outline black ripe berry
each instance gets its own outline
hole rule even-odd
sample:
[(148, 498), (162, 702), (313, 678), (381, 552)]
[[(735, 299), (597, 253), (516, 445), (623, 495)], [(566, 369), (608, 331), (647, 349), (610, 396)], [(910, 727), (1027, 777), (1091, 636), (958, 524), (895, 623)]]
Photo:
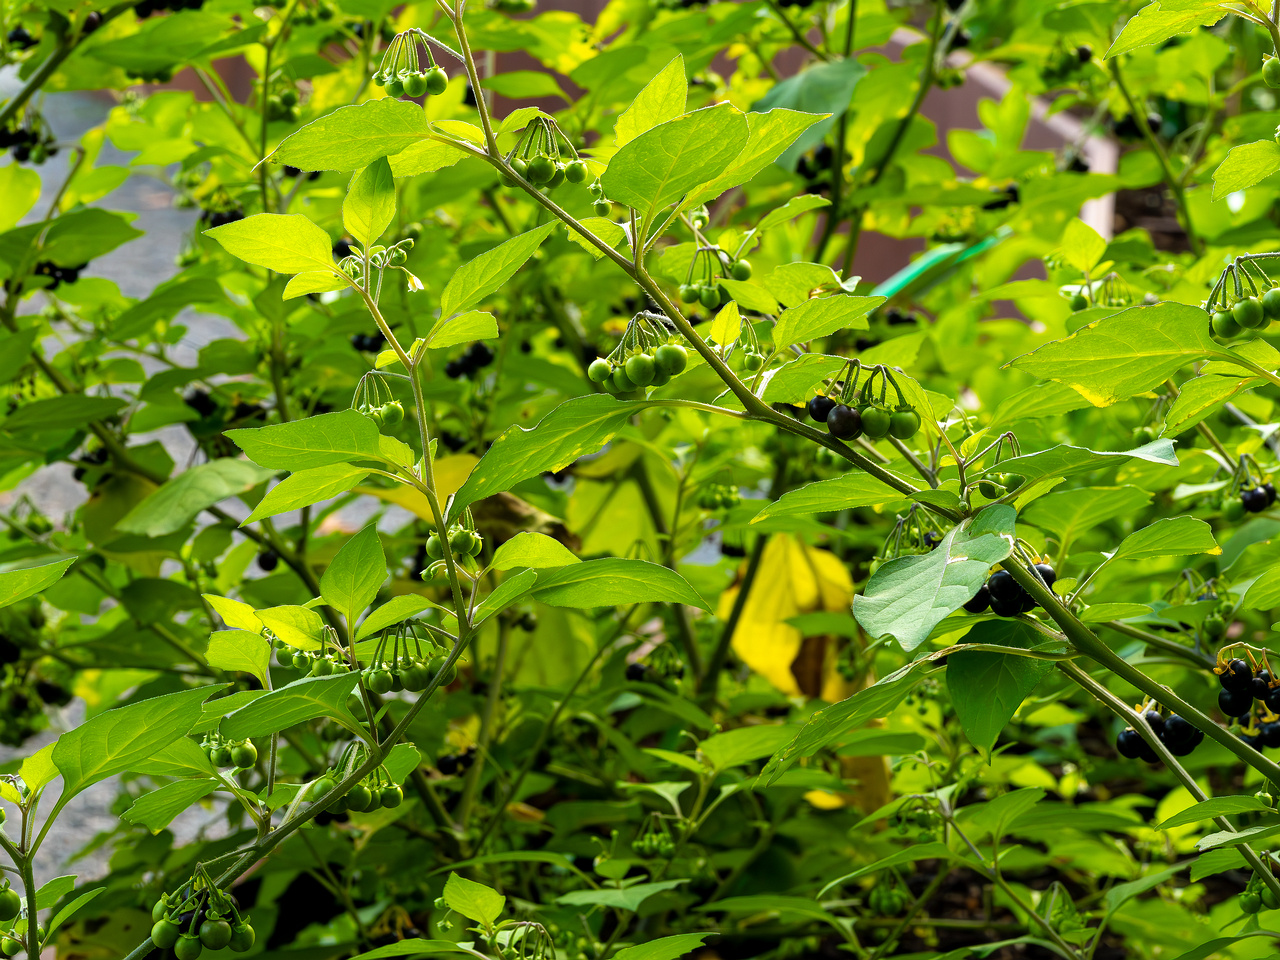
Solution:
[(1040, 563), (1035, 565), (1035, 569), (1039, 576), (1047, 587), (1052, 588), (1056, 580), (1056, 572), (1052, 566), (1046, 563)]
[(837, 404), (831, 408), (826, 419), (827, 426), (831, 435), (840, 439), (847, 440), (856, 439), (862, 431), (862, 419), (860, 413), (855, 409), (843, 404)]
[(1259, 487), (1266, 495), (1268, 507), (1274, 504), (1277, 497), (1277, 493), (1274, 485), (1270, 482), (1266, 482)]
[(819, 395), (810, 399), (807, 404), (807, 410), (809, 415), (814, 421), (825, 424), (830, 413), (837, 405), (834, 400), (827, 396)]
[(1117, 736), (1117, 751), (1124, 757), (1130, 759), (1138, 759), (1141, 755), (1145, 744), (1140, 735), (1131, 728), (1126, 728)]
[(1159, 737), (1174, 756), (1186, 756), (1203, 740), (1203, 732), (1178, 715), (1173, 714), (1166, 719)]
[(257, 558), (257, 564), (262, 571), (266, 572), (271, 572), (277, 567), (279, 560), (279, 556), (275, 550), (268, 548), (260, 553)]
[(1253, 700), (1251, 693), (1247, 690), (1234, 690), (1224, 689), (1219, 692), (1218, 701), (1219, 707), (1225, 716), (1232, 717), (1241, 717), (1246, 715), (1252, 710)]
[(988, 608), (990, 604), (990, 594), (988, 586), (984, 583), (979, 588), (976, 594), (968, 601), (964, 605), (964, 609), (971, 613), (979, 614), (985, 612)]
[(1143, 714), (1144, 719), (1155, 735), (1160, 736), (1164, 729), (1165, 725), (1165, 720), (1157, 711), (1149, 710)]
[(1260, 728), (1260, 738), (1264, 746), (1270, 748), (1280, 747), (1280, 721), (1274, 721), (1263, 723)]
[(1225, 669), (1219, 676), (1220, 684), (1224, 690), (1235, 692), (1251, 690), (1253, 676), (1252, 669), (1246, 661), (1237, 658), (1228, 662)]
[(1277, 708), (1280, 708), (1280, 686), (1269, 691), (1264, 699), (1265, 704), (1273, 713), (1277, 712)]
[(1259, 513), (1265, 510), (1269, 505), (1268, 493), (1261, 487), (1241, 490), (1240, 495), (1241, 502), (1247, 512), (1254, 513)]
[(1256, 700), (1264, 700), (1270, 691), (1271, 674), (1267, 671), (1262, 669), (1251, 681), (1250, 689), (1253, 695)]
[(628, 681), (636, 682), (643, 681), (646, 675), (646, 668), (643, 663), (635, 662), (627, 665), (625, 674)]

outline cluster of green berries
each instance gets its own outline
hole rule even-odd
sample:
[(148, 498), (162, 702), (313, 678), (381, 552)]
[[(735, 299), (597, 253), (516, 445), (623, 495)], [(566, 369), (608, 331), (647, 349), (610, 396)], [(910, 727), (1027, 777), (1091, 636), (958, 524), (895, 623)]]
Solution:
[(493, 4), (493, 8), (505, 13), (528, 13), (534, 11), (537, 6), (537, 0), (494, 0)]
[(276, 94), (272, 94), (268, 96), (265, 106), (266, 120), (271, 121), (282, 121), (292, 123), (297, 121), (299, 117), (298, 105), (299, 99), (296, 89), (289, 87)]
[(676, 845), (674, 839), (665, 832), (654, 831), (637, 836), (631, 843), (631, 849), (638, 856), (646, 859), (656, 857), (668, 859), (674, 854)]
[[(446, 667), (447, 655), (439, 654), (428, 659), (408, 655), (384, 662), (379, 660), (362, 670), (362, 681), (369, 690), (379, 695), (401, 690), (417, 693), (425, 690), (431, 682)], [(442, 686), (451, 683), (457, 676), (456, 664), (449, 666), (448, 672), (441, 679)]]
[[(373, 82), (383, 88), (387, 96), (393, 98), (409, 97), (414, 99), (429, 95), (438, 95), (444, 92), (449, 82), (448, 73), (434, 62), (426, 34), (416, 28), (397, 35), (389, 44), (379, 69), (373, 76)], [(426, 66), (421, 65), (419, 57), (419, 39), (425, 52)]]
[[(398, 807), (403, 803), (404, 797), (403, 790), (399, 785), (383, 780), (380, 774), (373, 779), (359, 782), (355, 784), (329, 808), (329, 812), (337, 814), (349, 811), (368, 812), (383, 808), (390, 809)], [(337, 785), (337, 780), (333, 774), (327, 773), (312, 782), (308, 796), (315, 801), (333, 791)]]
[(1217, 309), (1212, 314), (1210, 322), (1211, 330), (1215, 335), (1224, 339), (1231, 339), (1237, 337), (1246, 329), (1260, 330), (1266, 327), (1272, 319), (1280, 319), (1280, 287), (1274, 287), (1258, 297), (1250, 296), (1239, 299), (1228, 309)]
[(694, 282), (680, 284), (678, 288), (678, 296), (682, 303), (699, 303), (710, 311), (719, 308), (725, 299), (725, 293), (717, 282), (711, 281), (692, 281)]
[[(407, 263), (409, 251), (414, 248), (414, 238), (406, 237), (390, 247), (376, 245), (369, 248), (369, 266), (381, 270), (402, 267)], [(358, 284), (364, 285), (365, 275), (365, 264), (362, 256), (352, 255), (340, 259), (338, 266), (341, 271)]]
[(685, 370), (688, 363), (687, 351), (681, 344), (667, 343), (657, 347), (651, 354), (643, 349), (638, 349), (624, 360), (609, 358), (598, 358), (589, 365), (587, 375), (591, 381), (602, 385), (607, 392), (617, 395), (628, 394), (649, 386), (658, 387), (665, 385), (672, 378)]
[(7, 878), (0, 889), (0, 922), (8, 922), (17, 918), (22, 909), (23, 904), (21, 896), (10, 885)]
[(229, 741), (216, 734), (202, 740), (200, 747), (215, 766), (223, 768), (230, 767), (241, 769), (251, 768), (257, 763), (258, 751), (250, 740)]
[[(1280, 901), (1265, 882), (1255, 873), (1248, 882), (1245, 889), (1239, 896), (1239, 904), (1244, 914), (1251, 915), (1257, 914), (1264, 908), (1270, 910), (1280, 909)], [(1273, 806), (1275, 801), (1268, 794), (1260, 793), (1256, 797)], [(1280, 86), (1280, 77), (1274, 86)], [(1273, 59), (1268, 63), (1280, 63)]]
[(696, 500), (698, 506), (706, 511), (727, 510), (737, 506), (741, 501), (741, 496), (737, 487), (723, 484), (708, 484), (699, 491)]
[(598, 179), (589, 184), (589, 189), (594, 198), (593, 205), (593, 210), (596, 215), (602, 217), (609, 217), (612, 212), (612, 203), (603, 194), (603, 186)]
[(214, 890), (199, 880), (172, 895), (162, 896), (152, 910), (151, 943), (163, 950), (172, 949), (177, 960), (197, 960), (205, 949), (216, 950), (229, 949), (235, 952), (245, 953), (254, 946), (256, 935), (248, 917), (240, 914), (234, 897)]
[(321, 677), (349, 673), (349, 666), (341, 656), (324, 651), (315, 654), (281, 645), (276, 652), (277, 662), (283, 666), (292, 666), (313, 677)]
[(868, 891), (866, 904), (869, 910), (877, 916), (886, 917), (899, 915), (906, 908), (908, 901), (907, 895), (896, 885), (883, 884), (879, 882)]
[(404, 408), (399, 400), (391, 400), (376, 406), (370, 405), (362, 405), (358, 410), (380, 426), (394, 427), (404, 420)]
[[(527, 159), (519, 157), (512, 157), (509, 163), (512, 170), (522, 178), (536, 185), (554, 188), (567, 181), (576, 184), (585, 182), (589, 174), (588, 164), (579, 157), (567, 162), (545, 155), (536, 155)], [(501, 178), (504, 185), (515, 186), (516, 180), (504, 173)]]
[[(554, 188), (565, 182), (580, 184), (586, 182), (590, 174), (589, 166), (577, 153), (576, 149), (554, 120), (539, 115), (528, 125), (516, 146), (505, 159), (512, 172), (531, 184)], [(504, 171), (500, 175), (501, 182), (508, 187), (516, 186), (517, 180)], [(593, 193), (600, 193), (598, 180), (591, 185)]]
[[(447, 543), (451, 553), (456, 559), (466, 557), (476, 557), (483, 549), (483, 538), (474, 530), (461, 525), (454, 525), (448, 529)], [(437, 533), (431, 533), (424, 544), (426, 556), (432, 562), (443, 560), (444, 556), (444, 543)]]
[[(11, 932), (0, 937), (0, 955), (7, 957), (15, 957), (26, 952), (26, 945)], [(43, 944), (47, 936), (46, 928), (39, 926), (36, 931), (38, 942)]]

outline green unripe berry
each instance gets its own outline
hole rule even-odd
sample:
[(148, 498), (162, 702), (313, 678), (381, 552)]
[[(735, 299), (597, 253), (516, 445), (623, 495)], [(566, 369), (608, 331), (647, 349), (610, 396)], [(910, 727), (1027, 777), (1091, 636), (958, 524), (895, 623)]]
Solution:
[(1240, 327), (1250, 329), (1256, 329), (1266, 326), (1267, 320), (1262, 304), (1257, 298), (1249, 297), (1237, 302), (1232, 309), (1232, 316)]
[(439, 560), (443, 558), (443, 549), (441, 541), (438, 535), (434, 533), (427, 538), (425, 546), (425, 553), (428, 559), (434, 561)]
[(601, 358), (597, 358), (590, 363), (587, 372), (588, 379), (595, 383), (604, 383), (610, 376), (612, 372), (612, 367), (608, 360)]
[(673, 376), (682, 372), (686, 369), (688, 362), (688, 355), (686, 350), (681, 344), (669, 344), (660, 345), (655, 352), (654, 359), (658, 372)]
[(602, 199), (595, 201), (593, 207), (595, 215), (601, 217), (609, 217), (612, 212), (612, 205), (611, 201)]
[(907, 440), (914, 436), (920, 428), (921, 422), (919, 414), (911, 406), (902, 406), (895, 410), (891, 416), (889, 435), (900, 440)]
[[(440, 673), (444, 669), (447, 659), (447, 655), (441, 654), (432, 658), (426, 667), (433, 677)], [(456, 679), (457, 673), (456, 663), (449, 666), (448, 670), (441, 679), (441, 685), (447, 685), (451, 683)]]
[(427, 80), (425, 75), (416, 73), (410, 75), (403, 80), (403, 87), (404, 93), (407, 97), (416, 99), (424, 96), (427, 92)]
[(749, 261), (743, 259), (739, 259), (731, 266), (730, 273), (732, 279), (740, 281), (745, 281), (751, 278), (752, 272), (752, 267)]
[(888, 435), (892, 424), (892, 416), (889, 410), (883, 407), (875, 406), (869, 406), (862, 414), (862, 420), (863, 432), (871, 439), (881, 439)]
[(246, 742), (231, 748), (232, 760), (235, 767), (243, 769), (251, 768), (255, 765), (258, 755), (256, 747), (250, 742)]
[(381, 406), (381, 415), (383, 424), (387, 426), (395, 426), (402, 422), (404, 418), (404, 410), (402, 404), (398, 401), (391, 401)]
[(625, 364), (626, 375), (635, 385), (641, 387), (646, 386), (653, 381), (656, 371), (654, 359), (648, 355), (642, 353), (629, 357)]
[(198, 936), (184, 934), (180, 936), (177, 942), (173, 947), (174, 953), (177, 960), (198, 960), (203, 951), (203, 945)]
[(1242, 331), (1231, 311), (1218, 311), (1213, 314), (1211, 321), (1211, 327), (1214, 334), (1225, 339), (1231, 339), (1237, 337)]
[(246, 952), (254, 946), (256, 935), (252, 926), (247, 921), (243, 921), (234, 926), (231, 940), (228, 946), (233, 952)]
[(764, 357), (758, 352), (751, 351), (746, 353), (743, 361), (744, 369), (750, 372), (756, 372), (762, 368), (764, 361)]
[(1088, 299), (1081, 293), (1077, 293), (1070, 298), (1070, 307), (1073, 312), (1078, 312), (1087, 308), (1089, 305)]
[(721, 302), (721, 294), (718, 286), (714, 284), (703, 285), (699, 293), (699, 300), (704, 308), (711, 309), (715, 309), (719, 307)]
[(699, 299), (699, 292), (696, 286), (692, 284), (680, 284), (678, 288), (678, 295), (681, 302), (688, 303), (693, 303)]
[(367, 672), (365, 679), (367, 687), (373, 692), (380, 695), (385, 695), (391, 691), (393, 684), (393, 678), (389, 670), (384, 667), (379, 667)]
[(199, 934), (200, 942), (205, 947), (212, 950), (219, 950), (228, 946), (232, 937), (232, 929), (229, 923), (224, 920), (207, 919), (200, 925)]
[(153, 943), (161, 949), (167, 949), (175, 945), (181, 933), (179, 925), (174, 921), (162, 918), (153, 925), (150, 936)]
[(550, 158), (545, 156), (536, 156), (528, 161), (527, 179), (534, 184), (544, 184), (550, 181), (556, 171), (556, 166)]
[(373, 803), (372, 794), (368, 786), (362, 783), (358, 783), (349, 790), (346, 798), (349, 809), (359, 812), (367, 811)]
[(1273, 88), (1280, 88), (1280, 60), (1274, 57), (1270, 57), (1265, 60), (1262, 69), (1262, 79), (1267, 86)]
[(380, 805), (384, 808), (395, 808), (400, 806), (403, 802), (404, 797), (402, 788), (395, 785), (389, 785), (382, 788), (380, 792)]
[(444, 92), (448, 85), (449, 78), (446, 72), (440, 66), (432, 66), (426, 73), (425, 77), (427, 94), (432, 95), (438, 95)]
[(384, 90), (388, 97), (397, 99), (403, 96), (405, 92), (403, 83), (398, 77), (387, 80), (384, 86)]
[(564, 172), (566, 180), (571, 183), (577, 184), (585, 182), (589, 172), (588, 166), (585, 161), (578, 159), (569, 163), (565, 168)]

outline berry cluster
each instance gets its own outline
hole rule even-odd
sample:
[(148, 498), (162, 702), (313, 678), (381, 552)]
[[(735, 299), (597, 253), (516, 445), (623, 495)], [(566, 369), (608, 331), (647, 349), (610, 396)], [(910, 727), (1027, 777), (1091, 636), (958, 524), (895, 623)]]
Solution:
[[(349, 811), (360, 812), (369, 812), (384, 808), (389, 809), (399, 807), (404, 801), (403, 788), (385, 779), (380, 770), (371, 780), (358, 782), (352, 786), (344, 796), (337, 799), (329, 808), (330, 813), (337, 814)], [(310, 795), (313, 799), (317, 799), (331, 792), (336, 786), (337, 782), (334, 777), (327, 773), (311, 782)]]
[[(1204, 733), (1185, 719), (1175, 714), (1165, 717), (1157, 709), (1148, 709), (1142, 712), (1143, 719), (1172, 755), (1179, 757), (1189, 755), (1204, 740)], [(1149, 763), (1158, 763), (1158, 757), (1153, 749), (1134, 728), (1126, 727), (1117, 737), (1117, 750), (1121, 756), (1130, 759), (1141, 759)]]
[[(380, 656), (368, 667), (362, 671), (362, 681), (369, 690), (379, 695), (401, 690), (417, 693), (425, 690), (434, 678), (445, 670), (447, 656), (442, 653), (425, 660), (420, 656), (410, 656), (406, 650), (404, 656), (396, 656), (384, 661)], [(451, 684), (457, 675), (456, 664), (452, 664), (441, 678), (441, 686)]]
[[(394, 98), (407, 97), (415, 99), (428, 95), (437, 95), (444, 92), (449, 80), (447, 73), (434, 62), (427, 33), (415, 28), (396, 35), (388, 46), (379, 69), (373, 76), (374, 83), (383, 88), (388, 96)], [(420, 42), (427, 66), (423, 67), (419, 55)]]
[[(581, 158), (573, 144), (552, 118), (538, 116), (528, 125), (517, 144), (505, 158), (506, 163), (515, 174), (532, 184), (553, 189), (565, 181), (576, 184), (585, 183), (591, 171), (585, 161)], [(516, 186), (515, 178), (503, 172), (500, 179), (506, 187)], [(601, 193), (597, 181), (592, 184), (592, 193)]]
[(371, 334), (359, 333), (352, 336), (350, 341), (353, 348), (361, 353), (379, 353), (386, 341), (380, 330)]
[(230, 949), (235, 952), (246, 952), (254, 946), (256, 935), (247, 915), (241, 915), (235, 897), (221, 892), (202, 871), (194, 880), (172, 895), (162, 896), (152, 910), (151, 941), (162, 950), (172, 949), (177, 960), (197, 960), (205, 948), (212, 950)]
[[(390, 247), (379, 245), (371, 246), (368, 251), (369, 280), (373, 280), (373, 270), (384, 271), (389, 268), (404, 270), (410, 252), (414, 246), (414, 240), (406, 237)], [(365, 260), (347, 240), (340, 240), (332, 246), (334, 254), (339, 260), (338, 267), (347, 276), (357, 284), (364, 286), (366, 266)], [(415, 289), (421, 289), (420, 283)]]
[(141, 0), (134, 6), (135, 14), (138, 19), (146, 19), (154, 13), (171, 11), (178, 12), (185, 10), (200, 10), (203, 6), (205, 0)]
[(30, 33), (25, 27), (19, 25), (10, 30), (7, 35), (7, 41), (9, 46), (24, 51), (38, 45), (39, 41), (34, 37)]
[(319, 677), (343, 674), (349, 672), (349, 665), (340, 655), (326, 651), (311, 653), (282, 645), (276, 649), (276, 661), (282, 666), (292, 666), (311, 676)]
[(698, 506), (703, 509), (709, 511), (730, 509), (737, 506), (741, 501), (741, 496), (737, 487), (723, 484), (707, 484), (698, 493), (696, 500)]
[(20, 913), (23, 905), (21, 897), (10, 885), (9, 879), (5, 879), (0, 890), (0, 922), (8, 922), (14, 920)]
[(731, 298), (718, 281), (717, 277), (725, 277), (735, 280), (744, 281), (750, 279), (753, 268), (748, 260), (741, 258), (732, 258), (718, 247), (698, 247), (691, 259), (685, 282), (678, 286), (678, 298), (685, 303), (699, 303), (708, 310), (715, 310)]
[(1261, 513), (1273, 505), (1277, 497), (1276, 489), (1269, 480), (1260, 484), (1240, 488), (1237, 497), (1228, 497), (1223, 503), (1224, 518), (1231, 521), (1241, 520), (1246, 513)]
[(606, 357), (597, 358), (588, 365), (587, 377), (612, 395), (625, 396), (648, 387), (662, 387), (688, 367), (688, 355), (684, 346), (671, 340), (661, 316), (642, 311), (630, 319), (617, 347)]
[(41, 164), (47, 159), (56, 155), (58, 151), (55, 138), (41, 126), (23, 125), (15, 128), (0, 128), (0, 149), (10, 149), (15, 161)]
[(1280, 88), (1280, 60), (1275, 57), (1267, 57), (1264, 61), (1261, 72), (1262, 78), (1264, 82), (1268, 87), (1275, 88)]
[(454, 776), (460, 771), (464, 771), (473, 765), (476, 755), (476, 748), (471, 746), (461, 753), (445, 755), (437, 759), (436, 768), (443, 776)]
[[(982, 613), (988, 610), (997, 616), (1010, 617), (1029, 612), (1039, 606), (1033, 597), (1018, 584), (1009, 571), (1002, 569), (991, 574), (987, 581), (963, 607), (970, 613)], [(1051, 589), (1056, 580), (1056, 570), (1047, 563), (1036, 563), (1034, 569), (1045, 587)]]
[[(1218, 697), (1219, 707), (1225, 716), (1235, 718), (1246, 717), (1252, 713), (1255, 700), (1261, 702), (1272, 715), (1280, 710), (1280, 685), (1274, 686), (1270, 672), (1264, 669), (1255, 673), (1250, 663), (1243, 659), (1235, 658), (1224, 661), (1220, 659), (1213, 671), (1218, 675), (1221, 688)], [(1261, 739), (1265, 746), (1280, 746), (1280, 722), (1269, 721), (1261, 724)], [(1250, 735), (1246, 734), (1244, 739), (1249, 740)]]
[(403, 422), (405, 414), (403, 406), (400, 401), (395, 399), (381, 377), (375, 371), (364, 375), (358, 383), (352, 403), (352, 408), (363, 414), (380, 427), (394, 427)]
[(240, 221), (245, 218), (244, 211), (237, 207), (227, 209), (202, 209), (199, 220), (209, 228), (213, 228)]
[(258, 751), (250, 740), (232, 741), (226, 740), (219, 735), (215, 734), (205, 738), (200, 744), (201, 749), (216, 767), (234, 767), (238, 769), (245, 769), (253, 767), (257, 763)]
[(470, 378), (493, 361), (495, 357), (494, 351), (485, 344), (477, 341), (471, 344), (461, 356), (446, 363), (444, 370), (447, 377), (454, 379), (463, 378)]
[[(1245, 889), (1239, 896), (1238, 901), (1243, 913), (1247, 915), (1254, 915), (1261, 911), (1264, 907), (1269, 910), (1280, 909), (1280, 901), (1260, 876), (1254, 874), (1248, 882)], [(1264, 793), (1254, 795), (1268, 804), (1274, 805), (1273, 798)], [(1280, 86), (1280, 78), (1278, 78), (1276, 86)], [(1271, 60), (1267, 62), (1275, 63), (1279, 61)]]
[[(451, 553), (457, 561), (463, 557), (472, 558), (478, 555), (483, 547), (483, 538), (472, 528), (464, 524), (449, 527), (447, 541)], [(444, 559), (444, 544), (438, 534), (433, 532), (426, 540), (425, 549), (426, 556), (433, 564)]]
[(909, 901), (907, 894), (895, 884), (885, 884), (877, 883), (868, 893), (866, 903), (869, 910), (877, 916), (888, 917), (900, 915), (906, 907)]
[(296, 122), (299, 117), (299, 97), (296, 89), (291, 86), (283, 89), (279, 92), (268, 95), (265, 106), (266, 118), (270, 123), (278, 121), (290, 123)]
[(72, 284), (78, 281), (80, 272), (87, 267), (88, 263), (82, 263), (76, 266), (68, 267), (60, 266), (49, 261), (39, 261), (33, 269), (33, 276), (49, 278), (49, 283), (45, 285), (44, 289), (52, 291), (62, 284)]
[(1218, 309), (1213, 309), (1214, 303), (1212, 297), (1207, 307), (1212, 310), (1210, 328), (1215, 335), (1224, 339), (1234, 339), (1247, 329), (1259, 330), (1267, 327), (1272, 320), (1280, 319), (1280, 287), (1272, 287), (1260, 296), (1242, 296), (1228, 307), (1224, 298)]
[(1082, 45), (1073, 49), (1058, 47), (1051, 52), (1042, 71), (1042, 77), (1049, 88), (1063, 85), (1078, 74), (1083, 67), (1092, 61), (1093, 51), (1089, 45)]
[(647, 859), (657, 857), (668, 859), (675, 853), (676, 842), (663, 818), (655, 814), (651, 816), (645, 827), (631, 842), (631, 850), (639, 857)]
[[(889, 437), (905, 441), (915, 436), (921, 425), (921, 418), (913, 406), (907, 402), (891, 372), (884, 366), (874, 366), (857, 399), (853, 402), (857, 393), (857, 375), (862, 368), (856, 359), (853, 363), (856, 375), (848, 385), (835, 384), (839, 392), (839, 399), (821, 393), (810, 399), (806, 406), (806, 411), (812, 419), (827, 426), (828, 432), (837, 439), (852, 440), (864, 435), (870, 439), (877, 440)], [(894, 388), (899, 402), (891, 411), (886, 401), (886, 393), (889, 386)], [(881, 391), (878, 399), (873, 396), (872, 388), (877, 376), (881, 376)]]

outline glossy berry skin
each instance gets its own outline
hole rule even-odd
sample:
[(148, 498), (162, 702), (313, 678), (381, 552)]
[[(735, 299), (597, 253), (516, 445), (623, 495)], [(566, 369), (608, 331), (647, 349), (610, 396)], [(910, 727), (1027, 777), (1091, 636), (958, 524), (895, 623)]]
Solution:
[(1020, 603), (1023, 593), (1021, 586), (1015, 581), (1011, 573), (1006, 570), (999, 570), (992, 574), (987, 583), (992, 599), (1002, 601), (1016, 601)]
[(1224, 671), (1219, 676), (1220, 684), (1224, 690), (1235, 692), (1240, 691), (1250, 691), (1253, 677), (1252, 667), (1246, 661), (1237, 658), (1228, 662)]
[(256, 937), (253, 927), (246, 922), (241, 922), (234, 927), (229, 947), (233, 952), (245, 952), (253, 947)]
[(900, 440), (907, 440), (913, 437), (919, 431), (921, 422), (919, 415), (914, 409), (908, 406), (900, 406), (893, 413), (890, 420), (889, 435)]
[(644, 664), (638, 662), (634, 662), (627, 665), (625, 676), (628, 681), (633, 682), (639, 682), (645, 680), (647, 669)]
[(699, 301), (704, 308), (711, 309), (715, 309), (719, 307), (721, 302), (721, 297), (719, 287), (713, 283), (702, 288), (699, 293)]
[(1121, 756), (1130, 759), (1137, 759), (1142, 755), (1145, 744), (1140, 735), (1134, 729), (1126, 728), (1117, 737), (1117, 750)]
[(849, 440), (857, 438), (863, 429), (862, 417), (856, 409), (842, 404), (837, 404), (830, 409), (826, 421), (827, 427), (830, 434), (838, 439)]
[(1260, 513), (1269, 507), (1267, 492), (1260, 487), (1256, 487), (1240, 491), (1240, 500), (1246, 512), (1253, 513)]
[(1256, 700), (1265, 700), (1266, 696), (1270, 693), (1271, 674), (1264, 669), (1252, 678), (1250, 686), (1250, 691)]
[(400, 424), (404, 419), (404, 412), (403, 405), (398, 401), (390, 401), (382, 406), (381, 411), (383, 425), (394, 426)]
[(1280, 708), (1280, 687), (1268, 691), (1264, 699), (1265, 705), (1273, 712), (1277, 712), (1277, 708)]
[(257, 761), (258, 753), (256, 747), (251, 743), (243, 743), (232, 748), (232, 758), (234, 766), (243, 769), (253, 767)]
[(1023, 598), (1019, 597), (1012, 599), (997, 597), (993, 593), (989, 599), (990, 611), (997, 616), (1009, 618), (1014, 617), (1023, 612)]
[(692, 303), (698, 300), (699, 296), (699, 289), (692, 284), (680, 284), (678, 288), (678, 296), (681, 302), (686, 303)]
[(990, 595), (988, 586), (984, 583), (979, 588), (976, 594), (968, 601), (964, 605), (964, 609), (970, 613), (979, 614), (984, 612), (990, 607)]
[(1261, 300), (1264, 311), (1269, 319), (1280, 319), (1280, 287), (1274, 287), (1262, 295)]
[(659, 373), (669, 376), (674, 376), (684, 371), (688, 364), (688, 354), (685, 348), (680, 344), (668, 343), (658, 347), (654, 354), (654, 361)]
[(368, 786), (362, 783), (358, 783), (351, 788), (346, 797), (347, 804), (351, 810), (360, 811), (367, 811), (373, 802), (372, 794)]
[(527, 178), (531, 183), (542, 184), (549, 182), (556, 172), (555, 164), (551, 159), (545, 156), (536, 156), (528, 161)]
[(1174, 714), (1165, 719), (1162, 730), (1159, 735), (1166, 747), (1176, 756), (1184, 756), (1190, 753), (1200, 741), (1203, 734), (1187, 720)]
[(869, 406), (862, 414), (862, 421), (863, 430), (870, 439), (882, 439), (889, 434), (892, 422), (892, 415), (886, 408), (875, 406)]
[(1268, 87), (1275, 88), (1280, 88), (1280, 60), (1270, 57), (1264, 62), (1261, 73), (1263, 81)]
[(647, 354), (641, 353), (628, 358), (625, 365), (626, 372), (629, 379), (638, 386), (642, 387), (651, 384), (656, 374), (656, 367), (653, 358)]
[(435, 66), (428, 70), (425, 77), (426, 83), (426, 92), (431, 95), (438, 95), (444, 92), (448, 85), (448, 75), (441, 67)]
[(1047, 587), (1052, 588), (1057, 579), (1056, 572), (1052, 566), (1045, 563), (1040, 563), (1035, 565), (1035, 570), (1041, 579)]
[(598, 358), (589, 365), (587, 372), (588, 379), (596, 383), (604, 383), (610, 376), (612, 372), (612, 367), (608, 361), (602, 358)]
[(1165, 725), (1165, 718), (1160, 715), (1157, 711), (1149, 710), (1142, 715), (1144, 719), (1153, 732), (1158, 736), (1163, 732)]
[(1240, 327), (1250, 329), (1257, 329), (1267, 325), (1267, 319), (1261, 303), (1257, 298), (1250, 297), (1239, 301), (1232, 307), (1232, 316)]
[(827, 396), (819, 395), (810, 399), (806, 405), (806, 409), (810, 417), (816, 422), (825, 423), (830, 413), (837, 405), (836, 401)]
[(1280, 720), (1261, 724), (1259, 736), (1264, 746), (1268, 748), (1273, 748), (1280, 747)]
[(174, 954), (177, 960), (197, 960), (203, 951), (203, 945), (198, 936), (184, 934), (178, 938), (177, 943), (173, 945)]
[(154, 924), (151, 930), (151, 940), (158, 948), (167, 949), (173, 946), (177, 941), (181, 932), (179, 925), (171, 920), (162, 918)]
[(424, 96), (427, 91), (427, 81), (425, 75), (416, 74), (409, 74), (403, 81), (404, 94), (408, 97), (416, 99)]
[(1269, 481), (1260, 485), (1259, 489), (1266, 495), (1268, 508), (1274, 504), (1277, 498), (1277, 492), (1273, 484)]
[(593, 209), (596, 216), (603, 217), (608, 217), (612, 212), (612, 204), (610, 201), (601, 199), (594, 202)]
[(232, 935), (232, 929), (229, 923), (224, 920), (207, 919), (200, 926), (199, 933), (200, 941), (204, 947), (213, 950), (219, 950), (225, 948), (230, 942)]
[(573, 161), (566, 165), (565, 170), (565, 178), (568, 182), (576, 184), (583, 183), (587, 178), (589, 171), (586, 162), (579, 159)]
[(1211, 327), (1214, 334), (1225, 339), (1231, 339), (1240, 335), (1241, 329), (1230, 311), (1218, 311), (1213, 314), (1211, 321)]
[(22, 904), (21, 896), (13, 888), (7, 888), (0, 892), (0, 921), (6, 922), (15, 918), (21, 910)]
[(739, 259), (733, 264), (730, 270), (730, 274), (733, 280), (744, 281), (750, 279), (752, 272), (752, 267), (749, 261), (743, 259)]
[[(433, 678), (444, 669), (447, 659), (445, 655), (441, 654), (432, 658), (428, 665), (428, 669)], [(457, 674), (456, 662), (441, 679), (441, 684), (446, 685), (453, 682)]]
[(1083, 294), (1077, 293), (1071, 297), (1069, 302), (1070, 308), (1073, 312), (1078, 312), (1087, 308), (1089, 304), (1087, 299)]
[(399, 807), (403, 802), (404, 797), (402, 789), (398, 786), (394, 785), (387, 785), (382, 788), (379, 793), (379, 803), (382, 808), (392, 808)]
[(1251, 711), (1253, 702), (1252, 696), (1248, 690), (1230, 690), (1224, 689), (1219, 692), (1218, 701), (1219, 707), (1223, 714), (1229, 717), (1241, 717), (1246, 715)]

